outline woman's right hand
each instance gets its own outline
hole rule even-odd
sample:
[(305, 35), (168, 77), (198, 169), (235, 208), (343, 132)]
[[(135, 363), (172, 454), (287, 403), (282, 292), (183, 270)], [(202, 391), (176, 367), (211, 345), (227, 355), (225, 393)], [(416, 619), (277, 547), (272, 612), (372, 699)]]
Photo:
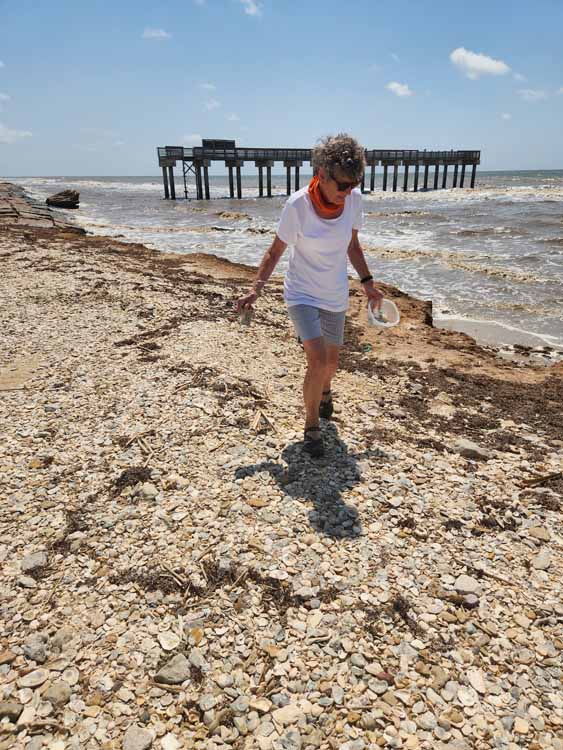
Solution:
[(234, 307), (237, 313), (241, 313), (243, 310), (247, 310), (252, 308), (258, 297), (257, 293), (253, 290), (246, 295), (240, 298), (235, 302)]

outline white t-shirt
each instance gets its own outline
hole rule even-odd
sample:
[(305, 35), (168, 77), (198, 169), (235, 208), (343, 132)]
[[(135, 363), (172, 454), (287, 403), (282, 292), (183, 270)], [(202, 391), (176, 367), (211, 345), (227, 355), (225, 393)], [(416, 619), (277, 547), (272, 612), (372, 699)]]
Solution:
[(284, 206), (277, 231), (278, 237), (290, 247), (289, 264), (284, 283), (284, 296), (288, 307), (304, 304), (335, 312), (345, 311), (348, 306), (347, 250), (352, 236), (352, 229), (360, 229), (363, 223), (362, 198), (360, 189), (354, 189), (346, 198), (342, 214), (336, 219), (323, 219), (315, 212), (306, 186), (290, 196)]

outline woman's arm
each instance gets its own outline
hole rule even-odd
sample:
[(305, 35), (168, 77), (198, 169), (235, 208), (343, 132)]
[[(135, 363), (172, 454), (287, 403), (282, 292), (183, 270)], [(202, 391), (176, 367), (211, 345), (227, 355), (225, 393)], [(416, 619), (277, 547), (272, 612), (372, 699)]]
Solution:
[(352, 237), (348, 249), (348, 256), (351, 263), (361, 279), (366, 277), (370, 277), (370, 279), (362, 283), (362, 287), (371, 304), (379, 305), (383, 297), (380, 291), (376, 288), (365, 258), (364, 253), (359, 241), (358, 230), (352, 229)]
[(235, 307), (237, 312), (251, 307), (261, 293), (264, 287), (274, 270), (285, 250), (288, 246), (276, 235), (274, 240), (269, 248), (265, 253), (258, 269), (255, 281), (253, 283), (251, 291), (246, 295), (237, 300)]

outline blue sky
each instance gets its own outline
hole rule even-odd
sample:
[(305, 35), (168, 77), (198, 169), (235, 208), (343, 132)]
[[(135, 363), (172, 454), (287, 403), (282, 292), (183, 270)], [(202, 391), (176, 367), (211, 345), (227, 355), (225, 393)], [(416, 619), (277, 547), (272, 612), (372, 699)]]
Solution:
[(497, 0), (465, 2), (434, 0), (357, 1), (315, 0), (187, 0), (157, 3), (144, 1), (0, 1), (0, 175), (157, 175), (156, 145), (197, 145), (202, 137), (233, 138), (243, 146), (310, 147), (320, 135), (348, 130), (368, 148), (482, 149), (482, 169), (563, 169), (563, 53), (562, 48), (563, 4), (562, 0)]

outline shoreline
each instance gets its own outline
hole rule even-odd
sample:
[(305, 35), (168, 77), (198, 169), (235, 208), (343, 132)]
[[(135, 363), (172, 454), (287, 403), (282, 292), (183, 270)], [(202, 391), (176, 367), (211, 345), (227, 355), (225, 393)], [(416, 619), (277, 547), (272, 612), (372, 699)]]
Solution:
[(301, 450), (303, 353), (288, 324), (278, 278), (259, 301), (252, 324), (246, 328), (232, 315), (232, 301), (253, 275), (253, 269), (209, 255), (164, 254), (140, 245), (58, 229), (5, 224), (0, 232), (0, 363), (1, 477), (0, 586), (4, 619), (0, 624), (2, 747), (22, 747), (35, 735), (46, 745), (95, 741), (100, 747), (205, 750), (363, 750), (380, 746), (438, 750), (531, 746), (560, 750), (563, 746), (563, 704), (560, 697), (562, 651), (563, 363), (544, 368), (504, 361), (466, 335), (432, 327), (431, 305), (384, 285), (402, 312), (401, 326), (379, 332), (366, 326), (361, 288), (353, 281), (341, 367), (335, 381), (335, 417), (323, 425), (328, 454), (315, 462)]
[[(435, 327), (452, 329), (469, 334), (482, 346), (499, 349), (499, 357), (505, 358), (510, 357), (524, 361), (531, 361), (537, 364), (549, 365), (553, 362), (563, 359), (563, 346), (556, 342), (552, 343), (547, 336), (525, 329), (514, 328), (509, 324), (497, 320), (477, 319), (461, 315), (444, 315), (439, 312), (435, 315)], [(144, 242), (142, 231), (134, 232), (132, 238), (126, 238), (114, 232), (108, 235), (100, 235), (100, 229), (95, 226), (85, 226), (85, 231), (96, 236), (112, 237), (130, 243)], [(247, 215), (236, 210), (219, 211), (218, 216), (225, 219), (232, 215), (233, 220)], [(366, 246), (366, 254), (381, 253), (385, 256), (394, 257), (392, 250), (379, 249)], [(159, 249), (157, 241), (150, 237), (150, 228), (146, 228), (149, 235), (150, 246)], [(74, 215), (59, 211), (59, 215), (63, 220), (66, 214), (72, 222)], [(198, 227), (187, 227), (182, 231), (197, 231)], [(401, 250), (398, 254), (408, 256), (409, 250)], [(211, 224), (205, 231), (211, 232), (216, 228)], [(213, 242), (210, 242), (210, 248), (207, 252), (214, 253)], [(168, 250), (160, 248), (161, 252), (178, 252), (174, 249)], [(227, 231), (226, 227), (220, 226), (221, 232)], [(223, 244), (219, 240), (218, 247)], [(265, 243), (268, 237), (263, 237)]]

